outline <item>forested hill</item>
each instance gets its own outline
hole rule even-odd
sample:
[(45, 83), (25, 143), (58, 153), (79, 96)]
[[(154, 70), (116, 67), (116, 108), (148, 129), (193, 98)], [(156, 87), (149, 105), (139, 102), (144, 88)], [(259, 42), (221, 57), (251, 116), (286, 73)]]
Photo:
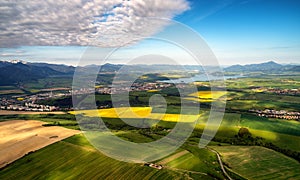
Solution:
[(269, 62), (258, 64), (239, 65), (235, 65), (225, 68), (224, 70), (228, 72), (264, 72), (271, 73), (278, 72), (276, 73), (283, 72), (287, 72), (285, 71), (294, 72), (300, 72), (300, 66), (292, 65), (282, 65), (277, 63), (273, 61), (269, 61)]

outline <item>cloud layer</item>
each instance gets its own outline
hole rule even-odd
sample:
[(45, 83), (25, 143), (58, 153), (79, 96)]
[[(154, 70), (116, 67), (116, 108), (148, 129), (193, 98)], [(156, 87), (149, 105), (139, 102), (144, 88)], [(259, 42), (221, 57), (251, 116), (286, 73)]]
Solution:
[(10, 47), (26, 45), (56, 45), (60, 46), (69, 45), (95, 45), (103, 47), (112, 47), (121, 46), (138, 37), (147, 37), (159, 31), (167, 25), (166, 21), (149, 21), (148, 18), (154, 17), (171, 19), (175, 16), (189, 9), (189, 3), (185, 0), (98, 0), (64, 0), (58, 1), (54, 0), (32, 1), (0, 0), (0, 47)]

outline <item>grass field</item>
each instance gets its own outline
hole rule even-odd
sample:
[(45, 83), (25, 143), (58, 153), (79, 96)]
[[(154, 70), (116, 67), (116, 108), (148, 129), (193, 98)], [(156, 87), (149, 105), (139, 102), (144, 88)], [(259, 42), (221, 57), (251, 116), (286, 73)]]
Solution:
[[(225, 138), (231, 138), (237, 135), (238, 131), (240, 127), (244, 127), (248, 128), (250, 132), (253, 136), (257, 136), (261, 137), (274, 144), (282, 148), (289, 149), (300, 152), (300, 122), (291, 120), (274, 119), (270, 119), (249, 114), (225, 113), (223, 119), (216, 135), (216, 137)], [(201, 130), (205, 128), (205, 124), (207, 121), (209, 113), (207, 112), (201, 114), (199, 124), (196, 125), (196, 129)]]
[(263, 75), (265, 76), (250, 78), (252, 77), (230, 80), (226, 80), (227, 87), (229, 91), (227, 95), (228, 99), (227, 104), (227, 108), (231, 110), (242, 111), (247, 111), (250, 109), (259, 109), (263, 110), (266, 109), (285, 110), (292, 111), (299, 111), (300, 107), (299, 103), (300, 99), (299, 95), (278, 94), (266, 92), (258, 92), (252, 89), (258, 87), (266, 89), (272, 88), (287, 89), (296, 89), (300, 86), (299, 75), (289, 76)]
[(245, 127), (247, 127), (252, 129), (263, 130), (278, 133), (287, 134), (296, 136), (300, 136), (300, 122), (295, 121), (291, 120), (274, 119), (270, 119), (253, 115), (243, 114), (241, 116), (239, 125)]
[(41, 79), (34, 81), (25, 83), (24, 86), (25, 89), (33, 93), (39, 92), (41, 89), (54, 88), (70, 88), (72, 85), (72, 77), (49, 77), (47, 78)]
[(0, 95), (4, 95), (15, 94), (23, 94), (24, 92), (20, 89), (14, 86), (0, 86)]
[(295, 160), (285, 156), (272, 150), (266, 148), (254, 146), (213, 146), (212, 148), (219, 152), (227, 165), (230, 168), (235, 172), (248, 179), (300, 179), (300, 163)]
[(299, 87), (300, 83), (299, 79), (299, 75), (291, 76), (287, 76), (269, 75), (262, 75), (264, 76), (251, 78), (252, 77), (236, 79), (232, 80), (228, 80), (226, 81), (226, 85), (228, 88), (232, 88), (247, 89), (252, 86), (258, 86), (270, 88), (292, 88)]
[[(203, 155), (200, 157), (190, 152), (185, 153), (182, 155), (173, 159), (165, 164), (167, 166), (172, 168), (181, 169), (198, 172), (208, 173), (210, 170), (215, 168), (217, 169), (219, 165), (218, 164), (216, 159), (214, 156), (214, 154), (209, 154), (208, 150), (202, 149), (197, 150)], [(213, 160), (214, 161), (207, 161), (207, 160), (210, 155)], [(203, 154), (206, 154), (207, 156), (208, 157), (204, 157)]]
[[(179, 172), (166, 169), (159, 170), (137, 164), (126, 163), (115, 160), (108, 157), (95, 150), (84, 137), (83, 135), (77, 135), (63, 141), (53, 144), (34, 153), (32, 153), (8, 166), (7, 168), (1, 170), (0, 175), (0, 179), (129, 179), (188, 179), (190, 173)], [(212, 179), (212, 177), (201, 174), (193, 174), (193, 177), (205, 179)]]

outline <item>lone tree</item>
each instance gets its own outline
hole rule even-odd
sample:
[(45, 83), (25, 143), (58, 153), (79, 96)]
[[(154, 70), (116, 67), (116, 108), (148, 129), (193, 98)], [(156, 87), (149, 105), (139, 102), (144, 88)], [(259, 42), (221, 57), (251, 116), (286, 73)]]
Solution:
[(243, 128), (240, 128), (238, 133), (238, 137), (245, 138), (253, 137), (252, 136), (252, 135), (247, 128), (241, 127)]

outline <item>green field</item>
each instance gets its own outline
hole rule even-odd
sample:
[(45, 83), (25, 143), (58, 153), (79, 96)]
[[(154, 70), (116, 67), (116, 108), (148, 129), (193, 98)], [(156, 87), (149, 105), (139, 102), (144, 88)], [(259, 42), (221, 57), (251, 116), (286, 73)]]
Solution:
[[(213, 174), (219, 174), (220, 179), (222, 177), (222, 173), (215, 154), (206, 149), (200, 149), (197, 147), (190, 145), (184, 145), (183, 147), (187, 152), (180, 156), (173, 159), (169, 159), (169, 160), (165, 165), (168, 167), (177, 169), (181, 169), (189, 171), (202, 173)], [(165, 158), (163, 159), (168, 159), (170, 156)]]
[(57, 88), (71, 88), (72, 84), (72, 77), (67, 77), (68, 76), (64, 77), (50, 77), (42, 79), (36, 80), (37, 81), (28, 82), (23, 85), (26, 90), (33, 93), (39, 92), (40, 89)]
[(30, 154), (23, 158), (13, 163), (0, 171), (0, 179), (107, 179), (151, 179), (185, 179), (186, 177), (185, 173), (165, 169), (161, 170), (158, 170), (138, 164), (134, 164), (117, 161), (106, 156), (95, 150), (82, 135), (78, 135), (54, 144)]
[(268, 75), (264, 74), (260, 76), (259, 76), (243, 78), (231, 80), (227, 80), (226, 83), (227, 88), (242, 89), (246, 89), (246, 90), (253, 86), (258, 86), (270, 88), (292, 88), (299, 87), (300, 83), (300, 76), (298, 75), (293, 75), (288, 76), (284, 75)]
[(14, 86), (0, 86), (0, 95), (12, 95), (21, 94), (25, 94), (23, 93), (25, 92), (20, 89)]
[(290, 120), (274, 119), (270, 119), (262, 117), (254, 116), (256, 115), (252, 115), (242, 114), (241, 117), (239, 125), (245, 127), (247, 127), (252, 129), (263, 130), (278, 133), (292, 135), (296, 136), (300, 136), (300, 123), (296, 121)]
[(292, 159), (274, 151), (266, 148), (254, 146), (213, 146), (212, 148), (219, 152), (221, 154), (222, 158), (227, 166), (235, 172), (248, 179), (300, 179), (300, 163)]

